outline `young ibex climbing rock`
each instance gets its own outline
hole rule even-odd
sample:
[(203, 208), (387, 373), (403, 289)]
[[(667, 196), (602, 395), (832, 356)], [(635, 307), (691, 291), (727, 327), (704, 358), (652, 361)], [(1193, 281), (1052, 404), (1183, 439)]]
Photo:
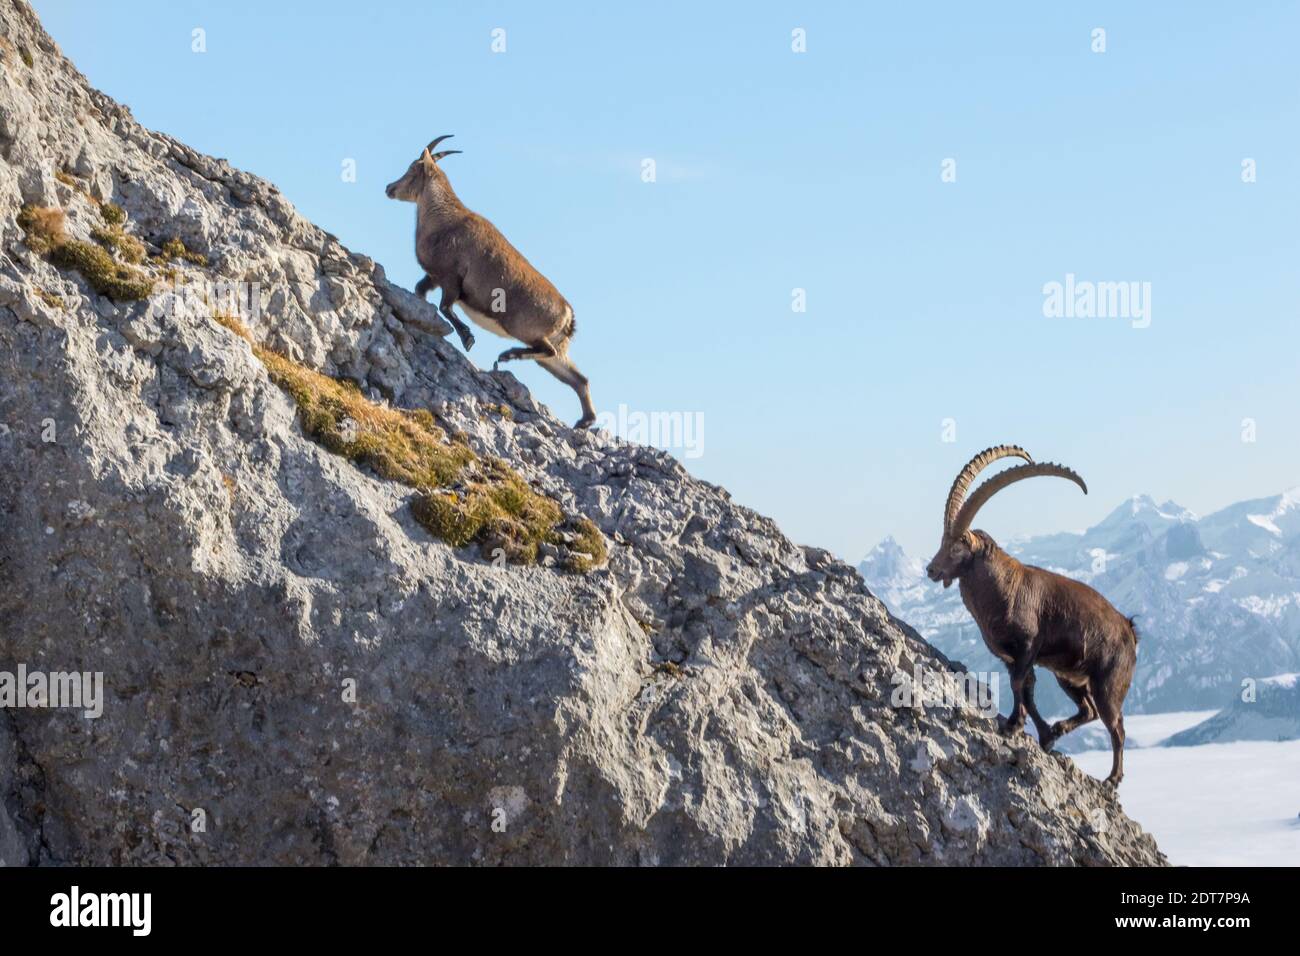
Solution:
[(567, 350), (576, 328), (572, 308), (554, 286), (529, 263), (487, 219), (467, 209), (458, 199), (438, 161), (460, 150), (432, 151), (449, 136), (441, 136), (430, 142), (401, 178), (386, 187), (389, 198), (417, 203), (416, 258), (427, 275), (416, 285), (415, 292), (425, 298), (433, 287), (441, 287), (440, 312), (456, 330), (466, 350), (472, 347), (475, 337), (452, 309), (457, 303), (476, 325), (503, 337), (520, 340), (526, 347), (503, 350), (492, 367), (516, 359), (533, 359), (578, 393), (583, 413), (575, 427), (587, 428), (596, 420), (587, 380), (568, 357)]
[[(1014, 700), (1004, 732), (1011, 735), (1023, 729), (1026, 713), (1033, 719), (1043, 748), (1049, 750), (1057, 739), (1099, 716), (1111, 734), (1113, 765), (1106, 782), (1117, 787), (1123, 775), (1124, 728), (1121, 708), (1135, 669), (1137, 635), (1132, 619), (1124, 616), (1093, 588), (1047, 570), (1023, 564), (1003, 551), (986, 532), (969, 530), (978, 510), (998, 491), (1017, 481), (1036, 476), (1058, 476), (1074, 482), (1087, 494), (1086, 484), (1077, 473), (1059, 464), (1037, 463), (1019, 446), (1002, 445), (980, 452), (962, 469), (951, 487), (946, 504), (942, 544), (926, 569), (930, 578), (948, 587), (957, 578), (964, 604), (976, 622), (990, 651), (1008, 665)], [(1048, 727), (1034, 703), (1034, 665), (1047, 668), (1079, 709), (1075, 715)], [(987, 480), (966, 500), (966, 492), (979, 473), (993, 461), (1014, 456), (1026, 461)]]

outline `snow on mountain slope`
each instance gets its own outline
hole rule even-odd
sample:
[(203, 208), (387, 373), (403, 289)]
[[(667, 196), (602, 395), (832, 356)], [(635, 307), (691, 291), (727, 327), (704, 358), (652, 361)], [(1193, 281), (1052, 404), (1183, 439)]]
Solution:
[(1163, 746), (1194, 746), (1199, 744), (1251, 740), (1273, 741), (1300, 739), (1300, 674), (1288, 673), (1257, 681), (1234, 696), (1226, 708), (1203, 722), (1174, 734), (1165, 742)]
[[(1300, 487), (1278, 495), (1234, 504), (1202, 518), (1171, 501), (1160, 503), (1143, 494), (1125, 501), (1098, 524), (1081, 533), (1062, 533), (1003, 541), (1007, 550), (1024, 562), (1061, 572), (1096, 587), (1124, 613), (1137, 615), (1140, 641), (1137, 673), (1128, 700), (1132, 713), (1215, 709), (1240, 688), (1242, 679), (1300, 670)], [(869, 553), (858, 568), (870, 586), (896, 615), (907, 620), (947, 655), (976, 671), (998, 674), (1007, 690), (1002, 666), (989, 654), (955, 587), (946, 591), (926, 579), (919, 563), (888, 539)], [(1041, 711), (1065, 712), (1071, 705), (1047, 675), (1037, 683)], [(1010, 692), (1000, 694), (1005, 706)]]

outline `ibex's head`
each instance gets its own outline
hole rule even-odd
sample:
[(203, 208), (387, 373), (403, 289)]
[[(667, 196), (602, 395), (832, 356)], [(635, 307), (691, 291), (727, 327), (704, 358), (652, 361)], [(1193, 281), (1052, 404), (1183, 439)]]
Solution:
[[(967, 571), (980, 554), (989, 548), (991, 540), (970, 530), (975, 514), (997, 491), (1019, 480), (1041, 475), (1063, 477), (1076, 483), (1087, 494), (1086, 484), (1077, 473), (1060, 465), (1049, 463), (1036, 464), (1024, 449), (1014, 445), (1001, 445), (984, 450), (971, 459), (958, 475), (950, 490), (945, 508), (943, 537), (939, 549), (927, 567), (927, 574), (934, 582), (942, 581), (945, 588)], [(1019, 457), (1029, 463), (1008, 469), (983, 483), (967, 500), (965, 496), (973, 481), (984, 468), (995, 461), (1007, 457)]]
[(451, 138), (451, 133), (437, 138), (428, 144), (421, 154), (409, 167), (403, 176), (386, 187), (386, 193), (389, 198), (411, 202), (417, 201), (431, 180), (444, 187), (449, 186), (446, 176), (438, 166), (438, 161), (448, 155), (460, 153), (460, 150), (445, 150), (434, 154), (433, 149), (445, 139)]

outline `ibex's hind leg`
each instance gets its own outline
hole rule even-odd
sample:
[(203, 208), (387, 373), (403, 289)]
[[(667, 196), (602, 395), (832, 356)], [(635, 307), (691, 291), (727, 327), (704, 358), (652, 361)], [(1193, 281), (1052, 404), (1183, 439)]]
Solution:
[(1123, 775), (1123, 752), (1125, 740), (1125, 732), (1121, 708), (1122, 700), (1118, 702), (1112, 701), (1106, 692), (1107, 688), (1103, 687), (1093, 698), (1102, 721), (1109, 730), (1112, 744), (1112, 770), (1104, 782), (1117, 789)]
[(543, 339), (527, 347), (517, 347), (505, 350), (498, 357), (493, 366), (494, 371), (498, 370), (499, 363), (525, 359), (536, 359), (540, 362), (544, 358), (552, 357), (557, 355), (557, 350), (547, 340)]
[(573, 427), (581, 429), (587, 428), (595, 422), (596, 415), (590, 395), (588, 380), (561, 349), (549, 357), (540, 357), (536, 360), (555, 377), (575, 390), (582, 405), (582, 417)]
[(1048, 739), (1043, 743), (1044, 749), (1050, 749), (1057, 739), (1090, 722), (1097, 718), (1097, 710), (1088, 688), (1068, 683), (1058, 676), (1057, 681), (1063, 690), (1080, 709), (1075, 715), (1052, 725)]

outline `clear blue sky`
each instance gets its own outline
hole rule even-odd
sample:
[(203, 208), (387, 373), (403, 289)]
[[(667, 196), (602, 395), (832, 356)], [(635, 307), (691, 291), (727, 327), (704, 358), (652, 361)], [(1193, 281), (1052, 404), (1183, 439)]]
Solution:
[[(575, 306), (580, 330), (571, 353), (591, 378), (597, 407), (704, 413), (704, 454), (687, 466), (778, 521), (795, 540), (828, 547), (852, 561), (888, 532), (923, 557), (937, 544), (943, 497), (956, 470), (978, 448), (1009, 440), (1082, 471), (1093, 493), (1086, 498), (1066, 482), (1030, 482), (989, 505), (979, 522), (998, 537), (1084, 527), (1136, 492), (1203, 511), (1300, 484), (1298, 316), (1300, 309), (1300, 5), (1293, 2), (926, 4), (801, 3), (249, 2), (33, 0), (47, 28), (94, 85), (129, 105), (139, 120), (276, 183), (303, 214), (385, 265), (394, 281), (414, 285), (413, 209), (382, 194), (432, 136), (450, 132), (464, 153), (443, 163), (464, 202), (493, 220)], [(1124, 319), (1045, 319), (1043, 284), (1065, 278), (1152, 282), (1152, 325), (1136, 330)], [(516, 373), (566, 421), (579, 414), (572, 393), (533, 366)], [(504, 345), (483, 333), (471, 356), (482, 366)], [(640, 160), (657, 160), (658, 182), (641, 182)], [(807, 29), (807, 53), (791, 52), (793, 28)], [(1106, 53), (1090, 51), (1092, 28), (1106, 28)], [(957, 182), (940, 182), (940, 163), (956, 158)], [(793, 288), (807, 289), (807, 312), (791, 312)], [(1245, 157), (1257, 160), (1258, 182), (1240, 181)], [(207, 53), (191, 53), (193, 28), (206, 30)], [(506, 53), (491, 52), (491, 30), (506, 29)], [(1257, 421), (1257, 441), (1241, 442), (1242, 418)], [(343, 159), (357, 160), (357, 183), (341, 181)], [(957, 442), (941, 442), (943, 419), (956, 419)]]

